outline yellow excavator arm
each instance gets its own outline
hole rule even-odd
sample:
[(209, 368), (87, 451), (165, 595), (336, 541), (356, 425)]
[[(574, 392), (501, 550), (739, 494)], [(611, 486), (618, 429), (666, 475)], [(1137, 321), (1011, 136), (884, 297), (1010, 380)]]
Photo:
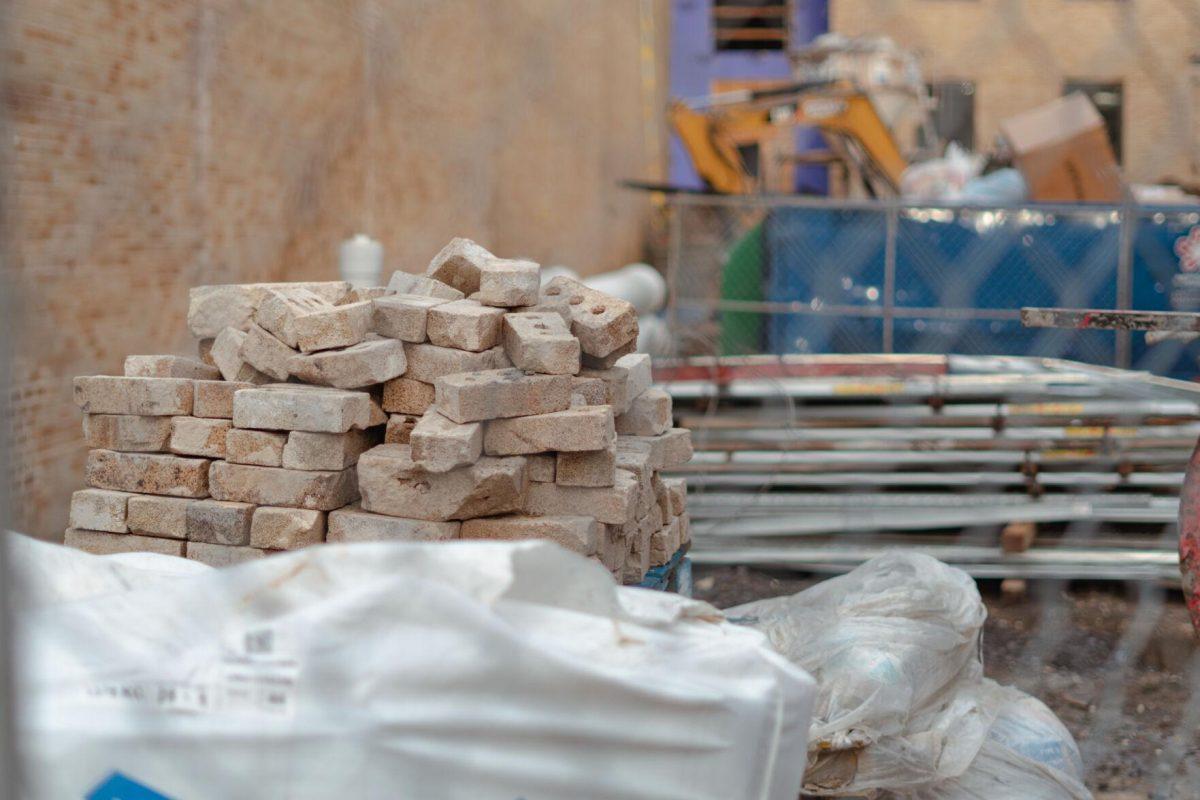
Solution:
[(898, 192), (901, 176), (908, 165), (890, 130), (880, 117), (867, 94), (859, 90), (828, 84), (802, 84), (752, 92), (741, 92), (731, 97), (714, 97), (711, 102), (698, 105), (674, 101), (669, 108), (669, 121), (688, 153), (698, 174), (718, 193), (741, 194), (754, 192), (758, 183), (739, 154), (739, 146), (755, 142), (785, 127), (814, 127), (822, 132), (831, 145), (859, 163), (861, 169), (883, 180), (893, 192)]

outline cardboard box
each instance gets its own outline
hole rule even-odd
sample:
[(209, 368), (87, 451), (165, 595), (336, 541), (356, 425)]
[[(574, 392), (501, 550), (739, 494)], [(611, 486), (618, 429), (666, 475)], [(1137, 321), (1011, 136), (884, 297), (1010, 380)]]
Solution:
[(1013, 151), (1015, 164), (1025, 178), (1031, 200), (1044, 202), (1057, 201), (1119, 202), (1123, 194), (1123, 181), (1100, 114), (1085, 94), (1077, 92), (1005, 120), (1000, 126)]

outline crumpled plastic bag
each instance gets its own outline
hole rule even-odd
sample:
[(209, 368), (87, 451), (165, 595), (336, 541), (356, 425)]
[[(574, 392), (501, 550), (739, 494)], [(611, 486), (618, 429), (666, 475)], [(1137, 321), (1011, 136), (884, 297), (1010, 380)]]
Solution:
[(942, 157), (931, 159), (909, 166), (901, 176), (900, 191), (904, 199), (916, 201), (957, 201), (967, 184), (980, 175), (987, 159), (982, 156), (969, 151), (952, 141)]

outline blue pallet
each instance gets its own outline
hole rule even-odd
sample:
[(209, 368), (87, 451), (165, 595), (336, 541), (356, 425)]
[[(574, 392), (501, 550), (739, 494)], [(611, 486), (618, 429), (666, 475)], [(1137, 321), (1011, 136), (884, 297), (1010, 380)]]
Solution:
[(687, 597), (692, 597), (692, 575), (691, 560), (685, 556), (690, 546), (685, 545), (676, 552), (667, 563), (653, 568), (648, 571), (637, 587), (661, 591), (671, 591)]

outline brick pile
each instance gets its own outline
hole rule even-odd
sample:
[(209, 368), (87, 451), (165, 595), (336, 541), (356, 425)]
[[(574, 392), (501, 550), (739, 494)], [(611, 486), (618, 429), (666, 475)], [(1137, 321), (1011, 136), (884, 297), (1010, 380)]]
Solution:
[(666, 563), (689, 538), (684, 481), (661, 478), (658, 472), (691, 459), (690, 434), (673, 426), (670, 396), (651, 385), (650, 357), (635, 353), (638, 320), (632, 305), (561, 276), (541, 286), (538, 264), (499, 258), (467, 239), (455, 239), (438, 253), (423, 276), (396, 271), (387, 287), (355, 289), (342, 282), (208, 286), (192, 290), (188, 321), (201, 357), (129, 356), (122, 376), (88, 376), (74, 381), (89, 451), (85, 489), (74, 494), (66, 544), (97, 553), (148, 551), (181, 555), (218, 566), (329, 541), (546, 538), (601, 562), (619, 581), (637, 583), (651, 567)]

